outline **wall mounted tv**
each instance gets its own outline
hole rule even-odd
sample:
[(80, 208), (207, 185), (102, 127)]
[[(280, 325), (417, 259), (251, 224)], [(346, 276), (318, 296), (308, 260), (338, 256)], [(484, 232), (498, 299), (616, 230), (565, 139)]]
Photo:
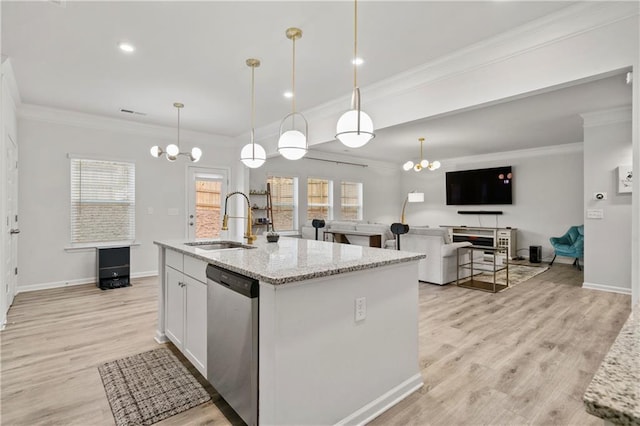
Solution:
[(512, 170), (511, 166), (482, 169), (446, 172), (446, 201), (447, 205), (489, 205), (512, 204)]

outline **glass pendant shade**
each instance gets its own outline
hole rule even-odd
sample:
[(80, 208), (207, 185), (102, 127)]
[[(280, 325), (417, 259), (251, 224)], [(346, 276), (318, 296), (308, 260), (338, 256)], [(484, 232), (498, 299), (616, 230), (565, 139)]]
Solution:
[[(370, 117), (364, 112), (356, 109), (352, 109), (343, 114), (337, 122), (336, 131), (336, 138), (346, 146), (352, 148), (358, 148), (363, 146), (369, 142), (374, 137), (373, 128), (373, 123)], [(358, 129), (358, 117), (359, 116), (360, 125)]]
[(266, 151), (261, 145), (253, 143), (249, 143), (242, 148), (240, 156), (242, 162), (246, 167), (253, 168), (257, 168), (261, 166), (265, 163), (266, 159)]
[(278, 151), (283, 157), (289, 160), (297, 160), (302, 158), (307, 152), (307, 142), (305, 134), (295, 129), (293, 130), (288, 130), (281, 134), (278, 143)]
[(408, 171), (412, 169), (414, 165), (415, 164), (411, 161), (407, 161), (403, 166), (403, 169), (406, 171)]
[(174, 144), (169, 144), (166, 149), (167, 155), (174, 157), (175, 157), (179, 154), (179, 150), (178, 146)]
[(156, 158), (157, 158), (163, 153), (162, 149), (158, 146), (153, 146), (150, 150), (151, 155)]
[(190, 158), (192, 162), (198, 162), (200, 159), (202, 155), (202, 150), (197, 147), (193, 147), (190, 154)]

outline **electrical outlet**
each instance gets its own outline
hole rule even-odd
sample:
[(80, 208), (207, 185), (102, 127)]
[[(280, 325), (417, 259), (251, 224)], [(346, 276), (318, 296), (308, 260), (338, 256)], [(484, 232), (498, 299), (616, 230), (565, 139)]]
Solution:
[(356, 322), (364, 320), (366, 317), (366, 299), (365, 297), (355, 298), (355, 320)]

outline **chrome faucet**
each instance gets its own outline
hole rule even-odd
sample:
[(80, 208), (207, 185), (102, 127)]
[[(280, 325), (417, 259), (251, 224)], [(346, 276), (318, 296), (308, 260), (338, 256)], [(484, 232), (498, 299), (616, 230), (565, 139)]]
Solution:
[(247, 226), (244, 238), (246, 238), (248, 244), (252, 244), (257, 238), (257, 236), (252, 234), (252, 216), (250, 202), (248, 197), (243, 192), (238, 191), (230, 193), (226, 196), (225, 200), (223, 221), (222, 230), (228, 230), (228, 224), (227, 205), (228, 199), (232, 196), (237, 194), (241, 195), (246, 199), (247, 203)]

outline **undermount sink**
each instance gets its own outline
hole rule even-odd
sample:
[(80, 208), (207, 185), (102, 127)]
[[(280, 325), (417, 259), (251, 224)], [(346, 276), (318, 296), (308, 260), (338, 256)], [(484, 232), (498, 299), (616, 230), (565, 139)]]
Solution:
[(185, 245), (194, 247), (199, 249), (211, 251), (215, 250), (236, 249), (243, 249), (256, 248), (252, 246), (248, 246), (238, 242), (232, 241), (210, 241), (208, 242), (204, 241), (202, 242), (191, 242), (185, 243)]

